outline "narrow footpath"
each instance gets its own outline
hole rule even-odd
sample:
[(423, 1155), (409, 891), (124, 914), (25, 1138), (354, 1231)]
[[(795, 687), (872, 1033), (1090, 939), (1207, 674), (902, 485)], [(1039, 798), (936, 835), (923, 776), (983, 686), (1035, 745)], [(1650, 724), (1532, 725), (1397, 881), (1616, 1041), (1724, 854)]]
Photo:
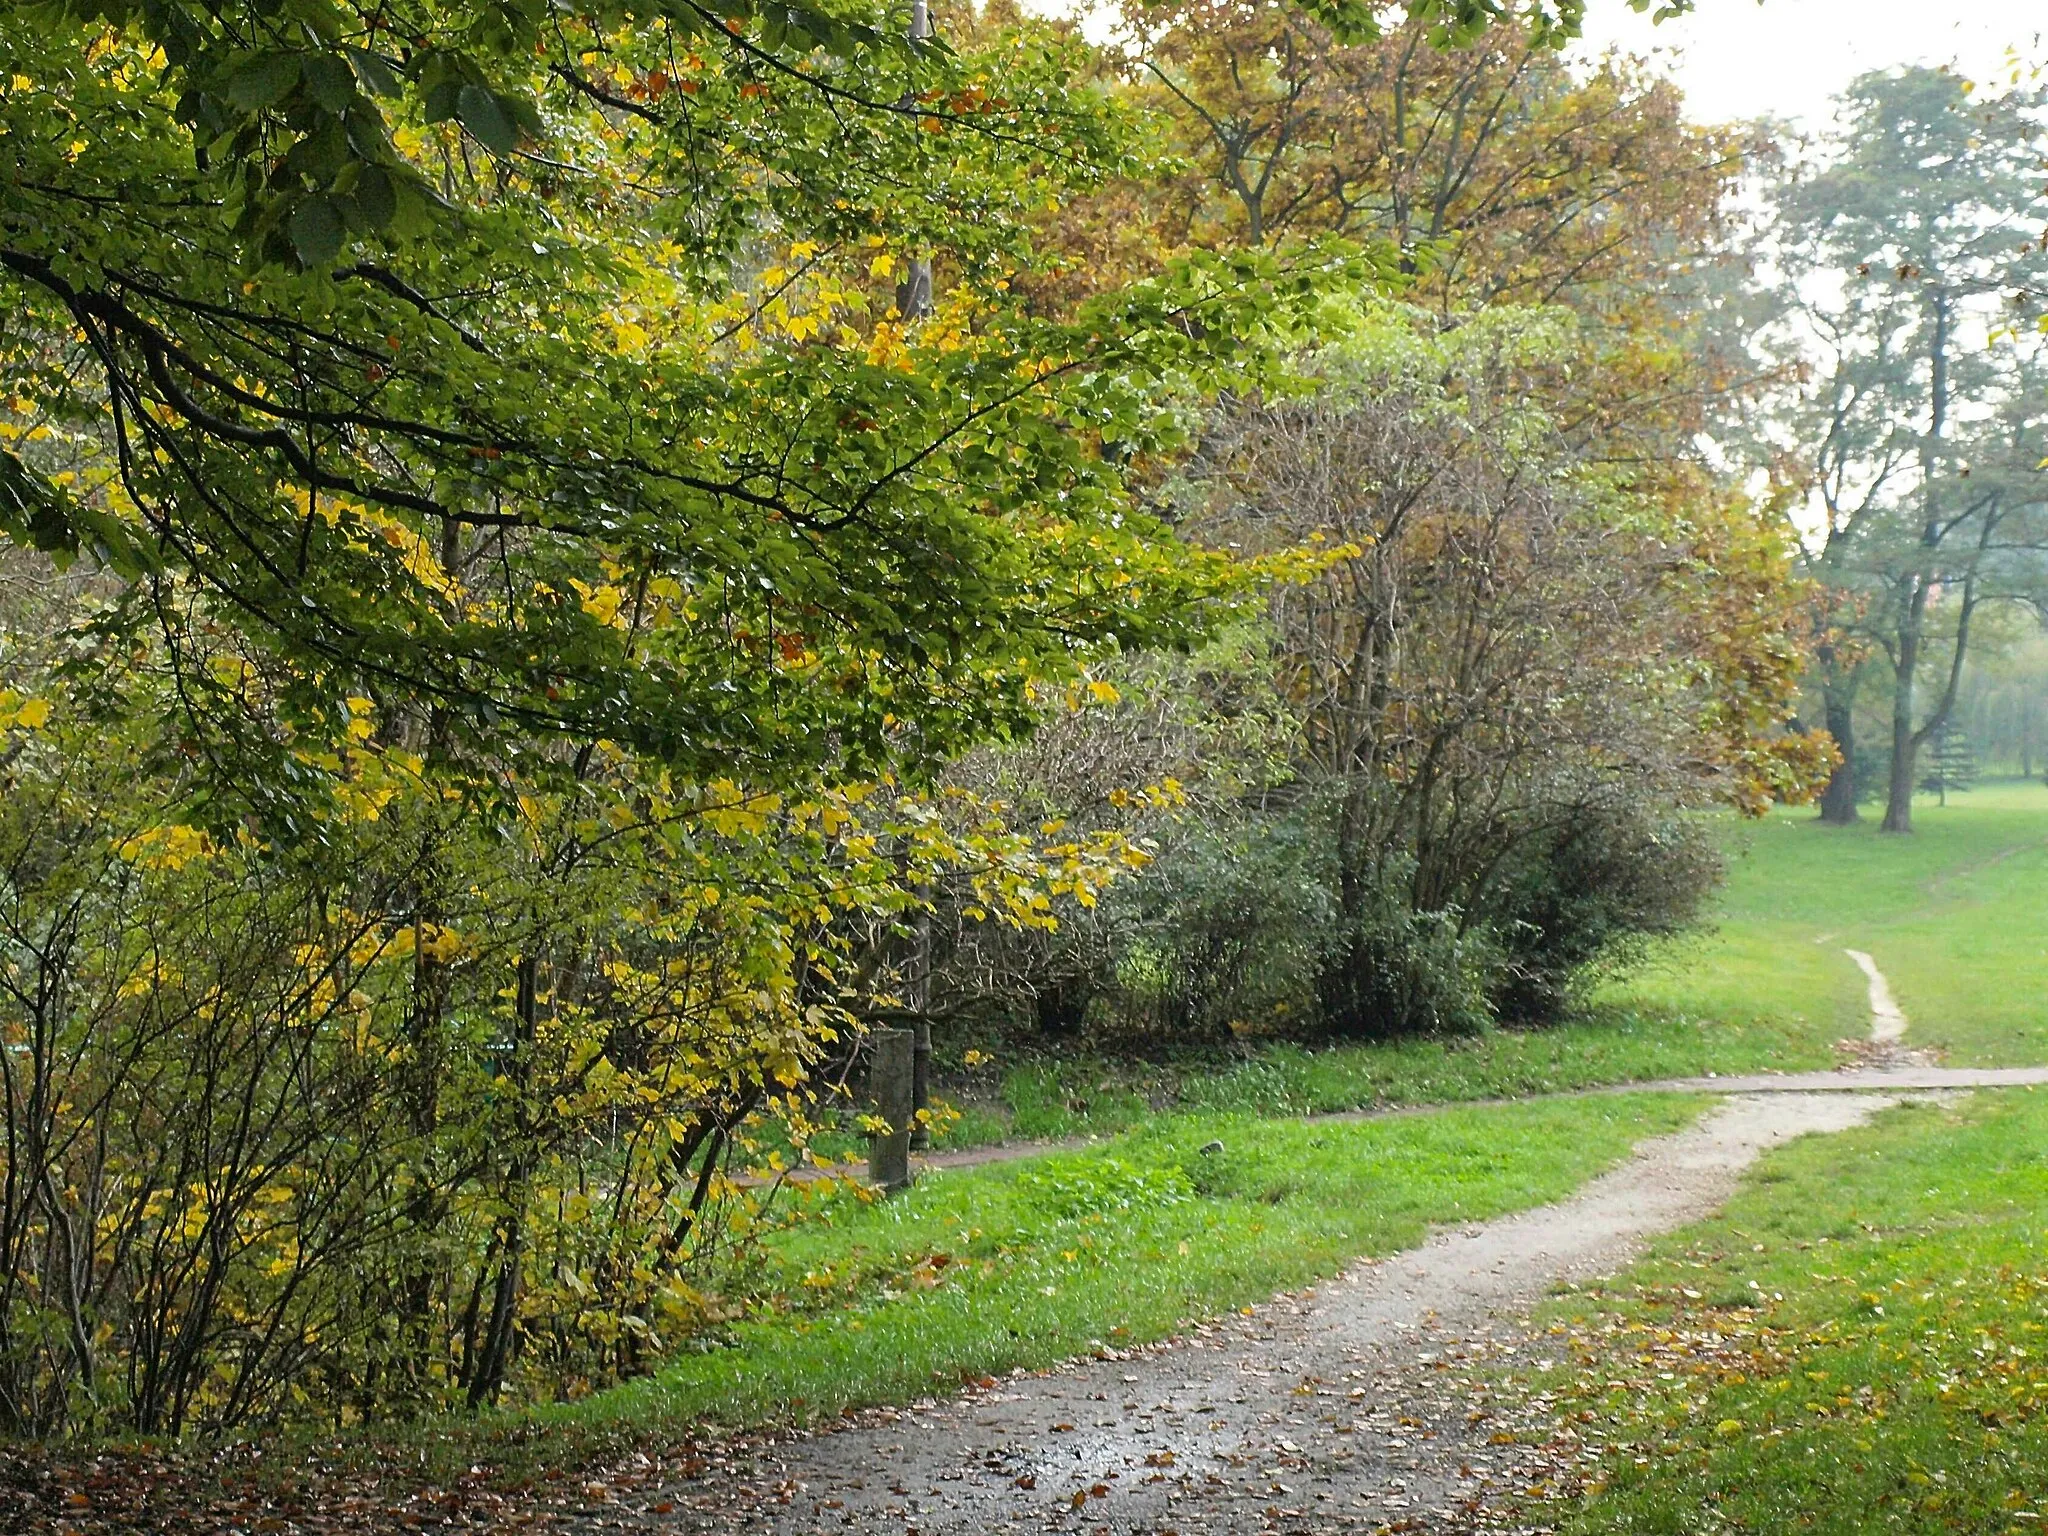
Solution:
[(1799, 1134), (1845, 1130), (1897, 1099), (1891, 1094), (1776, 1093), (1733, 1097), (1691, 1129), (1644, 1143), (1629, 1161), (1564, 1202), (1459, 1230), (1155, 1349), (1103, 1356), (904, 1410), (871, 1411), (839, 1427), (763, 1440), (712, 1473), (635, 1495), (634, 1507), (594, 1511), (585, 1529), (772, 1533), (895, 1532), (949, 1536), (1015, 1531), (1233, 1533), (1468, 1529), (1491, 1495), (1514, 1484), (1528, 1451), (1495, 1441), (1503, 1426), (1476, 1367), (1545, 1347), (1522, 1332), (1516, 1318), (1554, 1284), (1606, 1275), (1630, 1262), (1643, 1240), (1712, 1213), (1758, 1154)]
[[(2048, 1069), (1934, 1068), (1902, 1047), (1908, 1024), (1871, 956), (1848, 950), (1869, 979), (1872, 1019), (1870, 1064), (1839, 1072), (1682, 1079), (1599, 1091), (1707, 1092), (1729, 1096), (1692, 1129), (1643, 1143), (1629, 1161), (1561, 1203), (1436, 1235), (1426, 1244), (1146, 1350), (1110, 1352), (1042, 1374), (1023, 1373), (947, 1399), (851, 1416), (837, 1425), (748, 1441), (717, 1465), (589, 1513), (584, 1529), (783, 1535), (845, 1532), (940, 1536), (1036, 1531), (1196, 1536), (1200, 1533), (1454, 1531), (1475, 1529), (1497, 1494), (1527, 1482), (1536, 1455), (1503, 1430), (1519, 1415), (1542, 1414), (1544, 1399), (1497, 1405), (1484, 1366), (1517, 1357), (1541, 1370), (1546, 1343), (1519, 1320), (1554, 1285), (1608, 1276), (1635, 1258), (1645, 1240), (1712, 1214), (1760, 1154), (1796, 1136), (1845, 1130), (1905, 1096), (1932, 1091), (2048, 1083)], [(965, 1154), (944, 1163), (994, 1160)]]

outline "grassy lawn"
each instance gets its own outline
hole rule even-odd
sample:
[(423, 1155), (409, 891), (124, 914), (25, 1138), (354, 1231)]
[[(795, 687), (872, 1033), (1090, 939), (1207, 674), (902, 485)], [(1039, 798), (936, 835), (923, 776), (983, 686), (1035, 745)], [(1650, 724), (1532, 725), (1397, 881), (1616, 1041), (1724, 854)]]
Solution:
[(1012, 1137), (1046, 1139), (1124, 1130), (1142, 1123), (1159, 1109), (1286, 1116), (1376, 1107), (1520, 1097), (1595, 1085), (1704, 1074), (1828, 1065), (1826, 1039), (1800, 1021), (1756, 1013), (1722, 1019), (1676, 1007), (1649, 1009), (1603, 1003), (1575, 1022), (1539, 1031), (1498, 1030), (1479, 1036), (1312, 1049), (1277, 1043), (1257, 1048), (1247, 1059), (1158, 1065), (1079, 1059), (1034, 1059), (1010, 1068), (991, 1084), (995, 1124)]
[(1904, 838), (1880, 834), (1873, 816), (1850, 828), (1822, 827), (1808, 811), (1784, 812), (1731, 832), (1731, 877), (1718, 903), (1716, 932), (1675, 947), (1650, 968), (1604, 993), (1602, 1001), (1652, 1015), (1678, 1011), (1729, 1022), (1763, 1018), (1800, 1031), (1809, 1051), (1867, 1030), (1865, 983), (1843, 948), (1871, 953), (1910, 1020), (1909, 1044), (1940, 1049), (1954, 1065), (2030, 1065), (2048, 1061), (2048, 834), (2048, 786), (2004, 781), (1954, 796), (1946, 809), (1925, 798), (1915, 806), (1916, 833)]
[(1768, 1158), (1721, 1217), (1660, 1242), (1649, 1260), (1608, 1290), (1553, 1302), (1549, 1320), (1577, 1357), (1576, 1385), (1564, 1396), (1565, 1425), (1599, 1456), (1587, 1464), (1579, 1498), (1541, 1509), (1541, 1522), (1567, 1532), (1813, 1531), (2022, 1532), (2048, 1525), (2048, 1270), (2041, 1261), (2048, 1208), (2048, 1092), (1979, 1093), (1955, 1106), (1902, 1106), (1861, 1131), (1795, 1142)]
[(1689, 1124), (1708, 1100), (1635, 1096), (1456, 1109), (1427, 1117), (1314, 1125), (1233, 1115), (1166, 1115), (1108, 1146), (928, 1176), (906, 1195), (884, 1203), (832, 1192), (805, 1218), (768, 1240), (761, 1266), (736, 1280), (730, 1300), (743, 1310), (715, 1347), (680, 1359), (655, 1375), (584, 1401), (517, 1416), (572, 1435), (706, 1421), (744, 1425), (831, 1413), (850, 1404), (900, 1401), (1015, 1366), (1045, 1366), (1093, 1348), (1156, 1341), (1185, 1325), (1335, 1272), (1356, 1256), (1393, 1252), (1419, 1242), (1430, 1223), (1483, 1218), (1559, 1198), (1623, 1157), (1637, 1140)]
[(1956, 1066), (2048, 1063), (2048, 857), (2048, 786), (2006, 781), (1916, 807), (1917, 832), (1906, 839), (1879, 834), (1874, 815), (1850, 829), (1820, 826), (1810, 809), (1781, 811), (1757, 823), (1724, 822), (1731, 868), (1704, 932), (1660, 947), (1643, 966), (1594, 992), (1582, 1019), (1554, 1030), (1311, 1050), (1279, 1043), (1256, 1046), (1238, 1057), (1154, 1064), (1039, 1054), (949, 1074), (948, 1094), (962, 1116), (940, 1138), (948, 1146), (1121, 1133), (1164, 1109), (1290, 1115), (1384, 1105), (1445, 1103), (1676, 1076), (1822, 1068), (1835, 1064), (1834, 1041), (1868, 1034), (1866, 982), (1843, 948), (1871, 952), (1911, 1021), (1910, 1044), (1938, 1049)]

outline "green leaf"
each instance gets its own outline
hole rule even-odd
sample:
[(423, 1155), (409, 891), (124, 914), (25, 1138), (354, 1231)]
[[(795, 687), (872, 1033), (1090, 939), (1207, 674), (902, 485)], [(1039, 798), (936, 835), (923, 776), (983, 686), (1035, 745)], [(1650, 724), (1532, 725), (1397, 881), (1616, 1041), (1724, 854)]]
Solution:
[(293, 246), (302, 264), (312, 267), (331, 261), (339, 252), (346, 233), (341, 210), (332, 198), (315, 195), (300, 202), (290, 217), (289, 228)]
[(383, 57), (371, 51), (346, 46), (342, 51), (354, 68), (355, 74), (365, 90), (378, 96), (395, 98), (401, 94), (402, 85), (397, 73)]
[(288, 94), (300, 79), (301, 59), (296, 53), (274, 52), (258, 55), (243, 64), (228, 76), (224, 88), (228, 100), (244, 112), (259, 111), (274, 106)]
[(73, 518), (75, 506), (71, 498), (11, 452), (0, 450), (0, 529), (20, 544), (58, 556), (61, 565), (77, 554), (78, 538)]
[(342, 36), (346, 26), (339, 8), (329, 0), (285, 0), (282, 8), (316, 34), (322, 41), (333, 44)]
[(453, 120), (458, 114), (458, 99), (464, 90), (474, 88), (465, 86), (458, 78), (444, 76), (425, 86), (423, 92), (423, 108), (426, 121), (436, 123)]
[(308, 134), (289, 150), (281, 163), (281, 170), (286, 176), (303, 175), (318, 185), (331, 181), (351, 159), (350, 147), (341, 123), (331, 119), (318, 131)]
[(308, 91), (323, 108), (334, 113), (341, 113), (356, 95), (356, 81), (354, 71), (346, 60), (331, 54), (322, 54), (306, 58), (302, 68), (302, 74)]
[(472, 84), (462, 86), (456, 101), (456, 114), (465, 129), (494, 154), (503, 155), (511, 153), (518, 141), (518, 126), (514, 116), (495, 94), (479, 86)]
[(360, 227), (370, 232), (382, 230), (392, 222), (397, 212), (397, 195), (390, 176), (382, 167), (365, 166), (356, 180), (352, 190), (353, 204)]

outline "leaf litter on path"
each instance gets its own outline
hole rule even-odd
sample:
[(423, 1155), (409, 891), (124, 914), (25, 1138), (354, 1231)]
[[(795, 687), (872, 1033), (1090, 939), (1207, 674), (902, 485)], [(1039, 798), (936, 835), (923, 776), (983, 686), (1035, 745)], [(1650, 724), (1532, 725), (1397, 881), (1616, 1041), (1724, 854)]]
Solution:
[(207, 1456), (130, 1453), (65, 1458), (17, 1451), (0, 1463), (0, 1527), (81, 1536), (147, 1531), (173, 1536), (342, 1535), (476, 1529), (572, 1533), (865, 1533), (990, 1536), (1003, 1532), (1238, 1533), (1460, 1531), (1489, 1524), (1489, 1511), (1541, 1497), (1575, 1452), (1561, 1440), (1545, 1390), (1499, 1397), (1503, 1365), (1526, 1377), (1570, 1366), (1569, 1352), (1522, 1321), (1529, 1306), (1558, 1281), (1592, 1279), (1625, 1265), (1642, 1239), (1709, 1213), (1760, 1151), (1799, 1134), (1847, 1129), (1894, 1100), (1873, 1094), (1777, 1094), (1731, 1098), (1691, 1129), (1645, 1143), (1630, 1161), (1557, 1205), (1439, 1234), (1426, 1244), (1140, 1350), (1107, 1350), (1049, 1372), (982, 1380), (954, 1398), (851, 1413), (829, 1426), (640, 1448), (603, 1467), (511, 1488), (482, 1468), (444, 1488), (393, 1465), (366, 1472), (357, 1458), (309, 1454), (283, 1474), (254, 1447)]

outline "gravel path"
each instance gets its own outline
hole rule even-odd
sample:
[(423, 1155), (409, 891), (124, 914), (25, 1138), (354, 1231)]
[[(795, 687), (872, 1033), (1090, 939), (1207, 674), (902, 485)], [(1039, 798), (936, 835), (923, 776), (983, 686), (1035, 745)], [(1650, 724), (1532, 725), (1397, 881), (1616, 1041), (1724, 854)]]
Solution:
[(1028, 1531), (1128, 1533), (1350, 1532), (1457, 1529), (1525, 1467), (1473, 1368), (1488, 1357), (1541, 1355), (1543, 1343), (1520, 1332), (1514, 1318), (1554, 1283), (1609, 1274), (1633, 1258), (1643, 1239), (1711, 1213), (1761, 1151), (1801, 1134), (1844, 1130), (1895, 1100), (1891, 1094), (1773, 1093), (1733, 1097), (1690, 1130), (1644, 1143), (1631, 1160), (1560, 1204), (1437, 1235), (1429, 1243), (1154, 1349), (1094, 1358), (1044, 1375), (1021, 1375), (950, 1400), (864, 1414), (841, 1427), (753, 1442), (711, 1467), (593, 1517), (592, 1526), (691, 1533), (889, 1532), (929, 1536)]

